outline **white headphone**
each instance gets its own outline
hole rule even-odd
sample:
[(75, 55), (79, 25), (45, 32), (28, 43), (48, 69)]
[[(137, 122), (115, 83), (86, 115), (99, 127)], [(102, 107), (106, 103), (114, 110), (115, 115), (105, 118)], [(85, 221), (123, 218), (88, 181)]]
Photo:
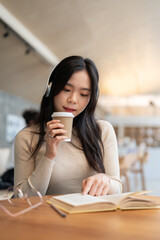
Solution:
[(52, 85), (52, 82), (49, 83), (49, 81), (46, 86), (45, 92), (44, 96), (45, 94), (45, 97), (48, 97), (49, 96)]

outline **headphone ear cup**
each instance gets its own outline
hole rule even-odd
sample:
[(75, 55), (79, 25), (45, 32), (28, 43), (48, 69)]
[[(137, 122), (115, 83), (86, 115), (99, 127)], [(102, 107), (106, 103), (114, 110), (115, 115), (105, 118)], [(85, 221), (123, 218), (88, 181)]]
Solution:
[(51, 82), (49, 83), (48, 83), (46, 87), (45, 94), (44, 93), (45, 97), (48, 97), (49, 96), (52, 85), (52, 82)]
[(98, 102), (99, 94), (99, 89), (97, 89), (96, 95), (96, 99)]

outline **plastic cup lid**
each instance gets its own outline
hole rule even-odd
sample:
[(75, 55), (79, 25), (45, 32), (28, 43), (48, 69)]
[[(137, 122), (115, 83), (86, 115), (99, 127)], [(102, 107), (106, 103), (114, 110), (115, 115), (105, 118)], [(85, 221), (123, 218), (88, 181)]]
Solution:
[(74, 115), (72, 113), (68, 112), (54, 112), (51, 117), (74, 117)]

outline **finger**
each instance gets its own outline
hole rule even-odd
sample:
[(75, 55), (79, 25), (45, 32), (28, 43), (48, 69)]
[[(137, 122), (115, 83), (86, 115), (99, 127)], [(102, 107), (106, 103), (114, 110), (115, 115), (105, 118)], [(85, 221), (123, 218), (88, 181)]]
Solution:
[(50, 124), (59, 123), (61, 121), (59, 120), (52, 120), (46, 123), (48, 124), (45, 125), (49, 126)]
[(53, 129), (55, 130), (52, 129), (48, 135), (50, 136), (48, 137), (55, 137), (55, 135), (64, 134), (67, 132), (66, 130), (62, 129)]
[(102, 196), (107, 195), (107, 194), (109, 190), (109, 186), (105, 186), (103, 189), (101, 194)]
[(50, 129), (49, 128), (52, 124), (54, 126), (56, 124), (60, 123), (60, 120), (53, 120), (48, 122), (47, 121), (46, 128), (46, 129)]
[(85, 195), (89, 193), (92, 185), (92, 180), (91, 179), (87, 179), (82, 193), (83, 194)]
[(95, 196), (97, 191), (98, 185), (94, 183), (93, 183), (88, 194), (94, 196)]
[(93, 194), (96, 196), (101, 196), (102, 194), (103, 188), (104, 190), (104, 185), (102, 184), (98, 186), (95, 193)]
[(60, 123), (54, 123), (56, 124), (52, 124), (48, 125), (46, 133), (48, 131), (49, 132), (53, 129), (60, 129), (64, 128), (64, 125)]
[(86, 184), (86, 179), (82, 181), (82, 193), (84, 189)]
[(62, 141), (63, 141), (69, 137), (65, 136), (55, 136), (55, 138), (53, 138), (56, 145), (57, 146), (61, 140)]
[[(45, 141), (51, 141), (55, 140), (55, 139), (56, 137), (60, 136), (65, 137), (61, 139), (64, 140), (68, 137), (63, 135), (66, 134), (67, 131), (62, 129), (57, 129), (57, 131), (55, 130), (56, 131), (51, 131), (49, 134), (47, 131), (44, 137)], [(59, 139), (58, 137), (56, 140), (60, 140)]]

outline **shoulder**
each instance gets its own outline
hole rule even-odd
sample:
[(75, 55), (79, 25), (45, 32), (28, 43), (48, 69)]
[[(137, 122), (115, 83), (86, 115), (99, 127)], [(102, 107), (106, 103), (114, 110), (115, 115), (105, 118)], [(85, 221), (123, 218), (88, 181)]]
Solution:
[(38, 127), (33, 125), (34, 126), (26, 127), (20, 131), (18, 133), (15, 138), (15, 142), (21, 143), (22, 141), (25, 142), (23, 141), (27, 142), (31, 142), (29, 141), (33, 138), (34, 134), (35, 136), (37, 135), (38, 137), (38, 134), (35, 133), (38, 133)]
[(113, 127), (108, 121), (104, 120), (97, 120), (97, 122), (102, 131), (108, 131), (106, 132), (110, 131), (113, 131)]
[(113, 126), (108, 121), (104, 120), (97, 120), (97, 122), (101, 130), (102, 135), (102, 139), (105, 140), (107, 137), (107, 139), (111, 138), (115, 138), (115, 132)]

